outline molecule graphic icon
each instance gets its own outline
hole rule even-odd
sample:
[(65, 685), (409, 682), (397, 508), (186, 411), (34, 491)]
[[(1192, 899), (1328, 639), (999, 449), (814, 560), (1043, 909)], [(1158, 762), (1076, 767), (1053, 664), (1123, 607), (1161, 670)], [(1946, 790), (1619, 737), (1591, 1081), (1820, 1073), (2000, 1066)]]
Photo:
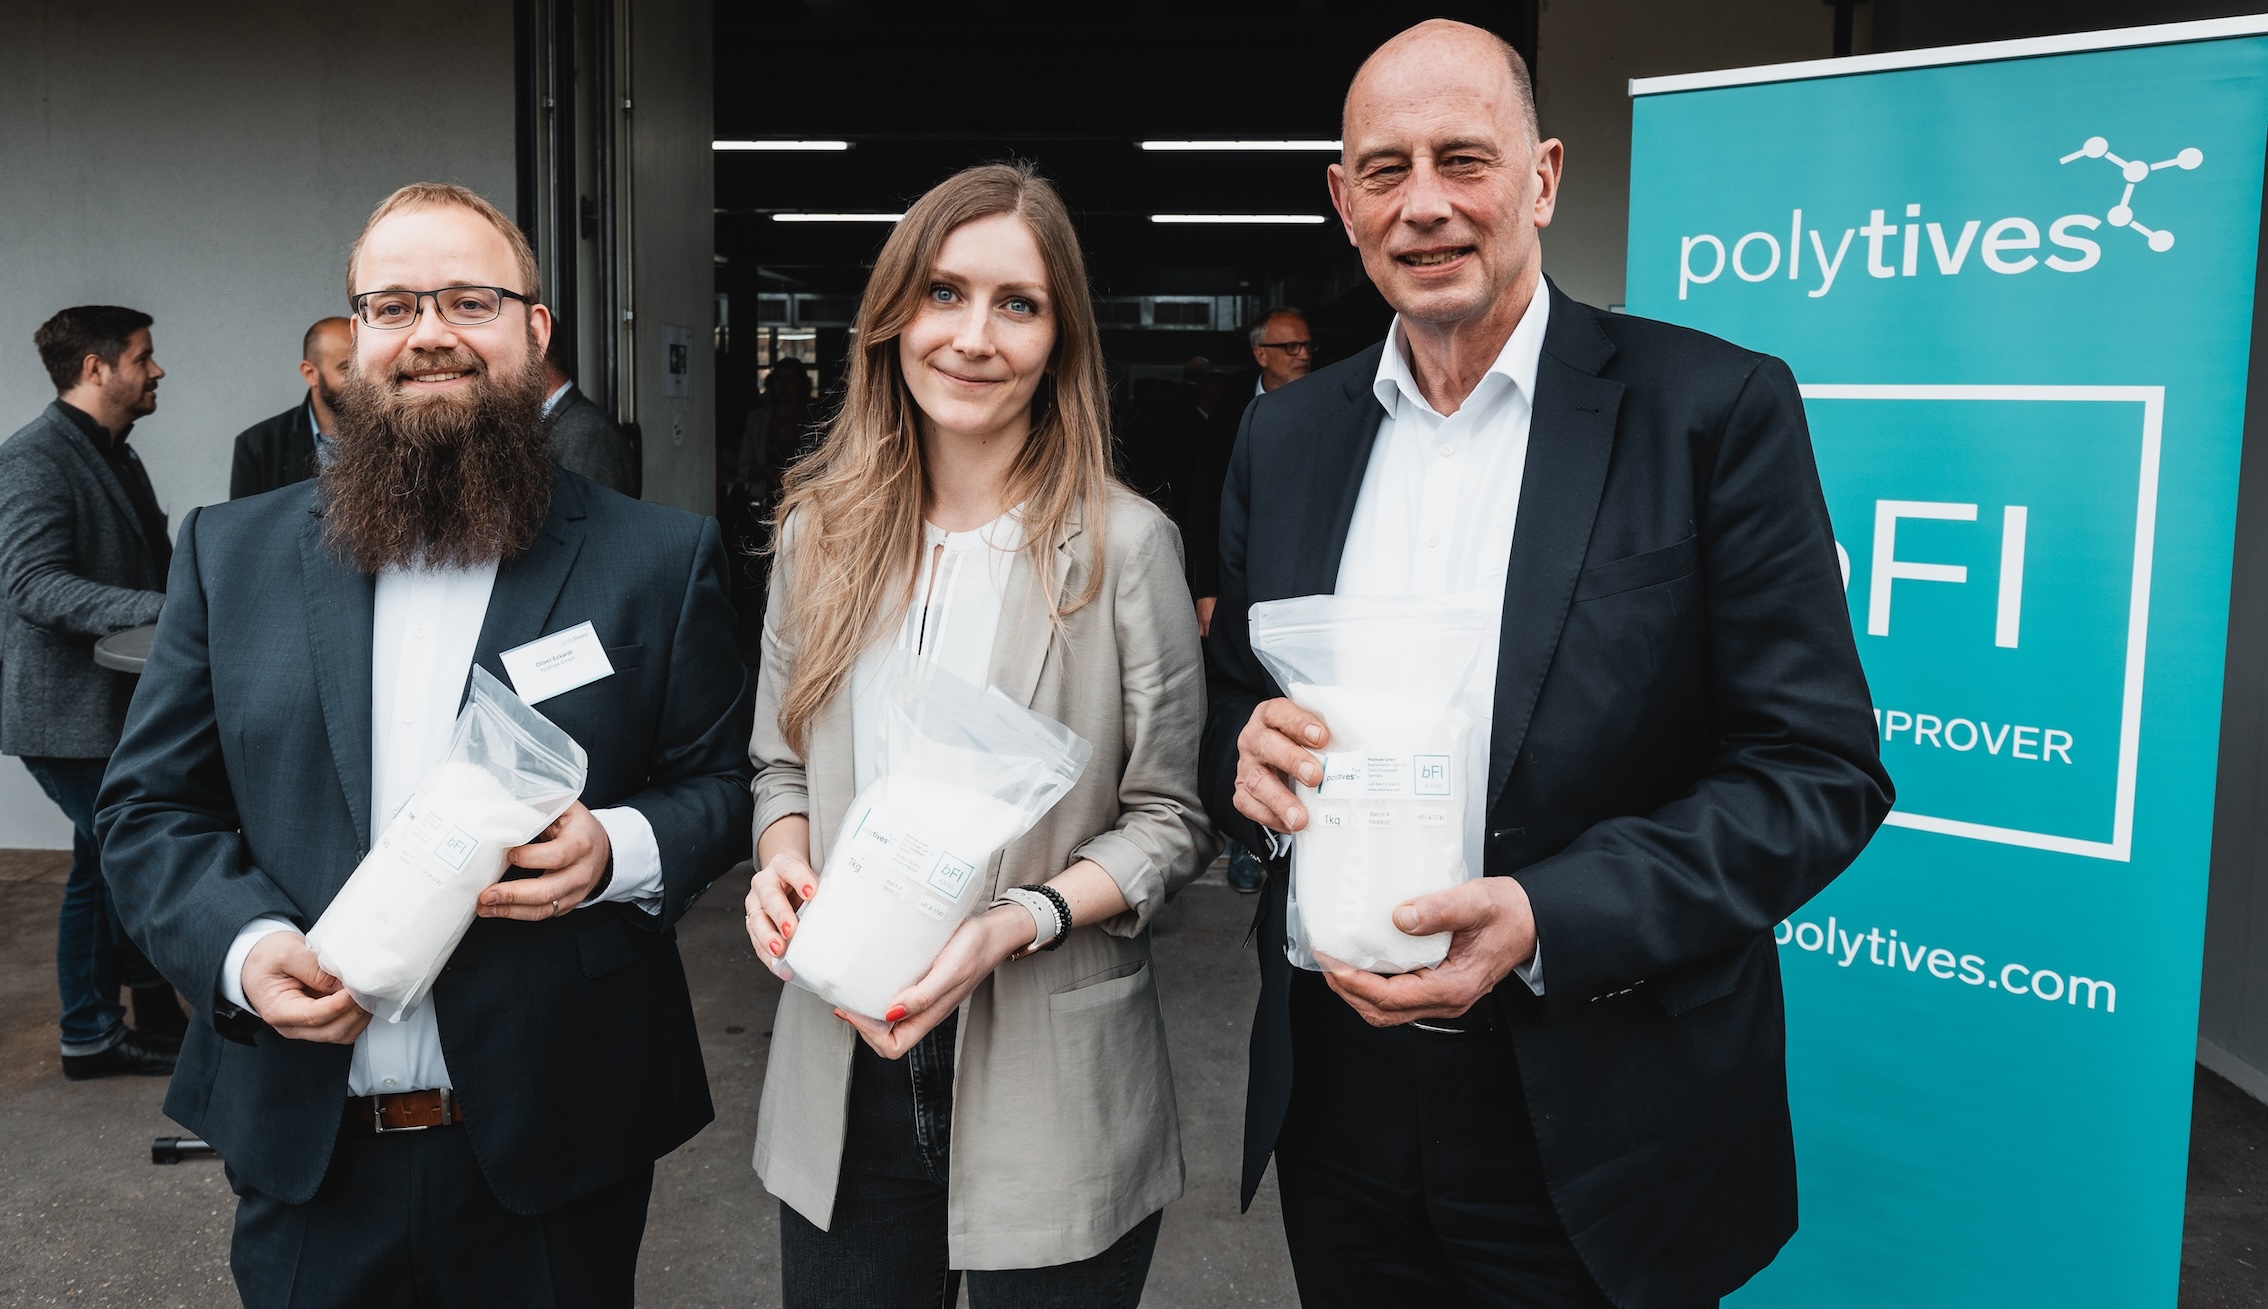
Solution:
[(2136, 187), (2158, 170), (2174, 167), (2187, 171), (2196, 169), (2203, 161), (2202, 151), (2194, 147), (2182, 149), (2174, 158), (2156, 163), (2124, 159), (2110, 151), (2107, 139), (2101, 136), (2090, 136), (2079, 149), (2062, 157), (2060, 162), (2066, 164), (2081, 158), (2101, 158), (2117, 166), (2125, 185), (2120, 200), (2104, 216), (2111, 227), (2129, 227), (2145, 238), (2150, 250), (2164, 252), (2173, 246), (2175, 238), (2171, 230), (2154, 230), (2135, 220), (2132, 203)]

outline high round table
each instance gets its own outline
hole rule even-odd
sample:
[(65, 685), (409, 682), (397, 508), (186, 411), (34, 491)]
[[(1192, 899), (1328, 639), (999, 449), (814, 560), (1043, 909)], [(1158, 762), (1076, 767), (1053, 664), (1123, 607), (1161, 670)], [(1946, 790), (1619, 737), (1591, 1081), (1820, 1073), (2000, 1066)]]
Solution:
[(153, 624), (119, 631), (97, 641), (94, 648), (94, 663), (103, 668), (139, 675), (143, 671), (153, 644), (155, 628)]

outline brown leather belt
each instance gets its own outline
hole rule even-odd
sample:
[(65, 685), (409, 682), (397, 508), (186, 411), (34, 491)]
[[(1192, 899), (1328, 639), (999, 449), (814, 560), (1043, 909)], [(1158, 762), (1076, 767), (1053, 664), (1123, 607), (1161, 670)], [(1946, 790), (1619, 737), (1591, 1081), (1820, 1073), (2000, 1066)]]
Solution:
[(449, 1089), (445, 1088), (347, 1098), (345, 1106), (344, 1127), (374, 1133), (420, 1130), (463, 1123), (465, 1116), (462, 1104)]

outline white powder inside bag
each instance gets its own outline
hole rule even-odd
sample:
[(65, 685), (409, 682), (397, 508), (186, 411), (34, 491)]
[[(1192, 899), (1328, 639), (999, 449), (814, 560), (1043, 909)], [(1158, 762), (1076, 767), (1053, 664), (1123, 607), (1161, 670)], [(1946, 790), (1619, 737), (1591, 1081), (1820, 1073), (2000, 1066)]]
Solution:
[(1393, 926), (1392, 909), (1414, 896), (1455, 887), (1468, 879), (1464, 855), (1471, 719), (1464, 711), (1400, 693), (1294, 683), (1289, 698), (1323, 718), (1330, 732), (1321, 788), (1296, 787), (1311, 820), (1294, 838), (1292, 895), (1306, 948), (1357, 968), (1391, 975), (1437, 964), (1446, 956), (1450, 933), (1413, 937)]
[(377, 1016), (397, 1022), (419, 1002), (474, 919), (478, 894), (503, 876), (506, 850), (534, 838), (548, 822), (543, 813), (520, 802), (485, 767), (453, 761), (432, 774), (392, 819), (309, 934), (308, 941), (319, 962)]
[(818, 894), (798, 913), (795, 932), (782, 961), (792, 980), (846, 1011), (879, 1018), (899, 992), (923, 976), (986, 888), (979, 885), (994, 853), (1023, 830), (1026, 816), (1017, 808), (983, 792), (901, 773), (881, 778), (862, 791), (851, 806), (819, 880)]

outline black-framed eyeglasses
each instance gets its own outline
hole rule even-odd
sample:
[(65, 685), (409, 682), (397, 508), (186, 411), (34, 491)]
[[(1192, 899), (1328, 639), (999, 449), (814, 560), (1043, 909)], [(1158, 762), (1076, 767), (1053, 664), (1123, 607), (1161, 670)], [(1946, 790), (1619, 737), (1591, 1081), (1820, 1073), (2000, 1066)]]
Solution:
[(1280, 342), (1260, 342), (1257, 348), (1266, 349), (1281, 350), (1294, 357), (1313, 355), (1315, 344), (1311, 339)]
[(390, 290), (367, 292), (352, 297), (350, 302), (357, 317), (366, 326), (383, 330), (408, 328), (418, 320), (423, 299), (431, 298), (442, 321), (455, 326), (469, 327), (490, 323), (500, 316), (505, 299), (531, 304), (529, 297), (497, 287), (455, 286), (426, 291)]

